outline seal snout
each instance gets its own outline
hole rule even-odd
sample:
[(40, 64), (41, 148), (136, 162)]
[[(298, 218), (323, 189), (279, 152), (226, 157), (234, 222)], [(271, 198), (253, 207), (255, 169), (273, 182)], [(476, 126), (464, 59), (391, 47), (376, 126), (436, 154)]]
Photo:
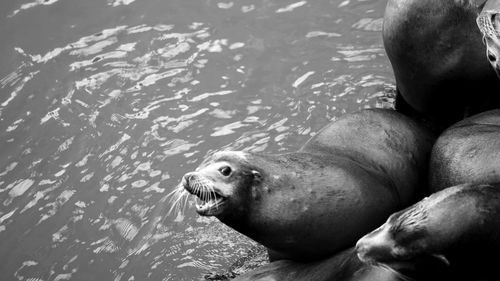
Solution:
[(191, 172), (185, 174), (182, 179), (182, 184), (185, 190), (187, 190), (190, 194), (195, 195), (198, 199), (196, 206), (197, 212), (201, 215), (209, 216), (214, 215), (221, 212), (221, 208), (225, 201), (225, 197), (215, 190), (215, 186), (214, 182), (210, 179), (202, 175), (198, 172)]
[(366, 235), (359, 240), (358, 241), (355, 248), (359, 259), (365, 263), (382, 263), (393, 259), (393, 244), (389, 238), (387, 228), (383, 226)]
[(208, 192), (206, 191), (213, 192), (213, 186), (214, 185), (212, 181), (204, 176), (196, 172), (189, 172), (191, 173), (186, 173), (182, 179), (182, 183), (185, 189), (190, 193), (199, 197), (203, 195), (203, 193)]
[(191, 183), (196, 180), (196, 176), (194, 172), (188, 172), (190, 173), (186, 173), (182, 178), (181, 184), (186, 190), (192, 194), (194, 194), (194, 187)]

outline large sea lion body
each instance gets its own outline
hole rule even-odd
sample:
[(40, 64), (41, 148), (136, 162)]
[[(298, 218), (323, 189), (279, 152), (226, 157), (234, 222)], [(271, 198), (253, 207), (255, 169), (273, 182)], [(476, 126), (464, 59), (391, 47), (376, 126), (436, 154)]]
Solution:
[(443, 132), (439, 137), (434, 146), (432, 151), (429, 171), (430, 185), (431, 191), (435, 192), (451, 186), (463, 183), (485, 183), (500, 182), (500, 110), (496, 109), (475, 115), (455, 124)]
[(485, 0), (389, 0), (385, 12), (383, 30), (383, 42), (394, 71), (398, 93), (396, 107), (398, 111), (419, 116), (428, 121), (438, 132), (469, 115), (499, 107), (500, 99), (498, 93), (500, 82), (487, 60), (481, 34), (475, 22)]
[(450, 187), (434, 194), (410, 207), (391, 215), (385, 224), (360, 239), (356, 246), (360, 259), (368, 263), (381, 263), (398, 268), (419, 258), (432, 257), (437, 257), (447, 264), (454, 276), (451, 280), (498, 280), (498, 261), (497, 257), (500, 250), (500, 183), (490, 185), (466, 184)]
[(418, 189), (425, 184), (428, 157), (434, 138), (427, 130), (409, 118), (391, 110), (365, 110), (352, 114), (348, 114), (329, 124), (310, 140), (297, 152), (275, 155), (240, 152), (220, 152), (207, 159), (195, 172), (187, 173), (183, 178), (183, 187), (206, 202), (197, 207), (200, 215), (213, 215), (224, 223), (267, 247), (272, 260), (287, 259), (298, 261), (310, 261), (325, 258), (353, 245), (357, 239), (384, 221), (391, 213), (414, 202), (422, 191)]

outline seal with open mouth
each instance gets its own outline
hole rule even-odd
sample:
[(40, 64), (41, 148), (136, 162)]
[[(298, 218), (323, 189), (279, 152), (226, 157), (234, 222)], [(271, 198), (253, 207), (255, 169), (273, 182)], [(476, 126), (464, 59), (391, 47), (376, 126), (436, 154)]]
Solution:
[(475, 115), (455, 124), (443, 132), (439, 137), (432, 150), (429, 172), (430, 186), (432, 192), (438, 191), (451, 186), (466, 183), (489, 183), (500, 182), (500, 109), (485, 112)]
[(214, 216), (227, 225), (267, 247), (269, 251), (271, 260), (288, 259), (299, 261), (310, 261), (324, 258), (354, 245), (357, 239), (381, 223), (393, 212), (411, 204), (424, 192), (428, 158), (434, 138), (427, 130), (411, 119), (392, 110), (373, 109), (345, 115), (324, 128), (298, 151), (290, 153), (274, 155), (234, 151), (219, 152), (206, 159), (196, 171), (185, 174), (179, 187), (198, 197), (201, 203), (197, 205), (197, 212), (204, 216)]
[(466, 184), (450, 187), (434, 194), (410, 207), (404, 210), (391, 215), (385, 224), (362, 238), (358, 241), (356, 246), (359, 258), (363, 261), (369, 263), (382, 263), (398, 269), (419, 259), (433, 257), (445, 263), (456, 276), (453, 280), (498, 280), (498, 274), (497, 269), (498, 259), (494, 258), (500, 249), (500, 183), (490, 185)]

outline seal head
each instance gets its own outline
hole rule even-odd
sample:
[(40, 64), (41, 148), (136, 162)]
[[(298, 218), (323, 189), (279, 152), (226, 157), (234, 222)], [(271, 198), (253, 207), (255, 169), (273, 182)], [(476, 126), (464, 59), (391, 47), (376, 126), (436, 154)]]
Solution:
[(240, 186), (245, 186), (249, 187), (259, 184), (262, 177), (260, 172), (252, 167), (247, 161), (247, 155), (243, 152), (226, 151), (224, 152), (218, 152), (202, 164), (196, 171), (184, 174), (181, 184), (189, 193), (198, 197), (199, 201), (196, 205), (196, 209), (197, 213), (203, 216), (215, 216), (221, 219), (230, 216), (241, 216), (248, 204), (252, 204), (248, 193), (249, 189), (237, 188)]
[(449, 266), (451, 271), (459, 275), (471, 276), (478, 278), (491, 274), (494, 269), (495, 259), (490, 259), (500, 248), (498, 217), (500, 213), (500, 189), (498, 184), (492, 185), (464, 184), (445, 189), (430, 196), (410, 207), (394, 214), (381, 227), (366, 235), (357, 242), (356, 249), (360, 260), (367, 263), (379, 263), (388, 265), (398, 270), (421, 259), (434, 258), (441, 261), (444, 265)]
[(476, 21), (479, 28), (483, 36), (483, 41), (486, 46), (486, 55), (491, 65), (500, 78), (500, 1), (496, 0), (491, 0), (487, 1), (483, 9), (478, 17)]

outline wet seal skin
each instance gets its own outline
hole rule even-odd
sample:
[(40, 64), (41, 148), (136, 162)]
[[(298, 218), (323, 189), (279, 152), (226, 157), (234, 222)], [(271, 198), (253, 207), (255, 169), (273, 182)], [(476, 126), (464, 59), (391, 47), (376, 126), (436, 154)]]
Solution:
[(500, 109), (485, 112), (475, 115), (455, 124), (443, 132), (439, 137), (434, 146), (432, 151), (429, 169), (430, 188), (432, 192), (435, 192), (451, 186), (466, 183), (485, 183), (500, 182)]
[(199, 198), (197, 212), (203, 216), (214, 216), (224, 223), (268, 248), (271, 260), (314, 261), (324, 259), (352, 246), (363, 235), (382, 223), (391, 213), (415, 202), (424, 191), (428, 159), (434, 136), (413, 120), (392, 110), (371, 109), (344, 115), (324, 128), (296, 152), (275, 155), (233, 151), (218, 152), (207, 158), (197, 170), (186, 174), (178, 190), (178, 198), (191, 194)]
[(500, 82), (485, 56), (486, 49), (482, 41), (482, 35), (477, 26), (476, 19), (483, 7), (485, 0), (389, 0), (384, 14), (383, 37), (384, 46), (394, 71), (398, 93), (396, 100), (396, 109), (411, 116), (418, 116), (430, 124), (432, 128), (438, 132), (468, 116), (484, 111), (500, 107), (500, 97), (498, 93)]
[(483, 41), (486, 46), (486, 55), (491, 65), (499, 77), (500, 78), (500, 0), (490, 0), (485, 3), (484, 7), (481, 12), (476, 21), (479, 28), (483, 36)]
[(349, 281), (404, 281), (409, 279), (403, 275), (389, 267), (381, 265), (371, 265), (363, 263), (357, 257), (356, 252), (352, 247), (328, 258), (318, 261), (304, 263), (287, 260), (276, 261), (252, 271), (237, 277), (233, 281), (269, 281), (273, 280), (280, 281), (320, 281), (324, 280)]
[(357, 242), (356, 248), (359, 257), (363, 262), (371, 264), (384, 264), (399, 270), (419, 259), (432, 258), (439, 260), (453, 272), (453, 276), (450, 280), (498, 280), (498, 274), (497, 270), (498, 262), (497, 256), (500, 249), (500, 184), (466, 184), (450, 187), (436, 193), (406, 209), (391, 215), (385, 224), (362, 238)]

